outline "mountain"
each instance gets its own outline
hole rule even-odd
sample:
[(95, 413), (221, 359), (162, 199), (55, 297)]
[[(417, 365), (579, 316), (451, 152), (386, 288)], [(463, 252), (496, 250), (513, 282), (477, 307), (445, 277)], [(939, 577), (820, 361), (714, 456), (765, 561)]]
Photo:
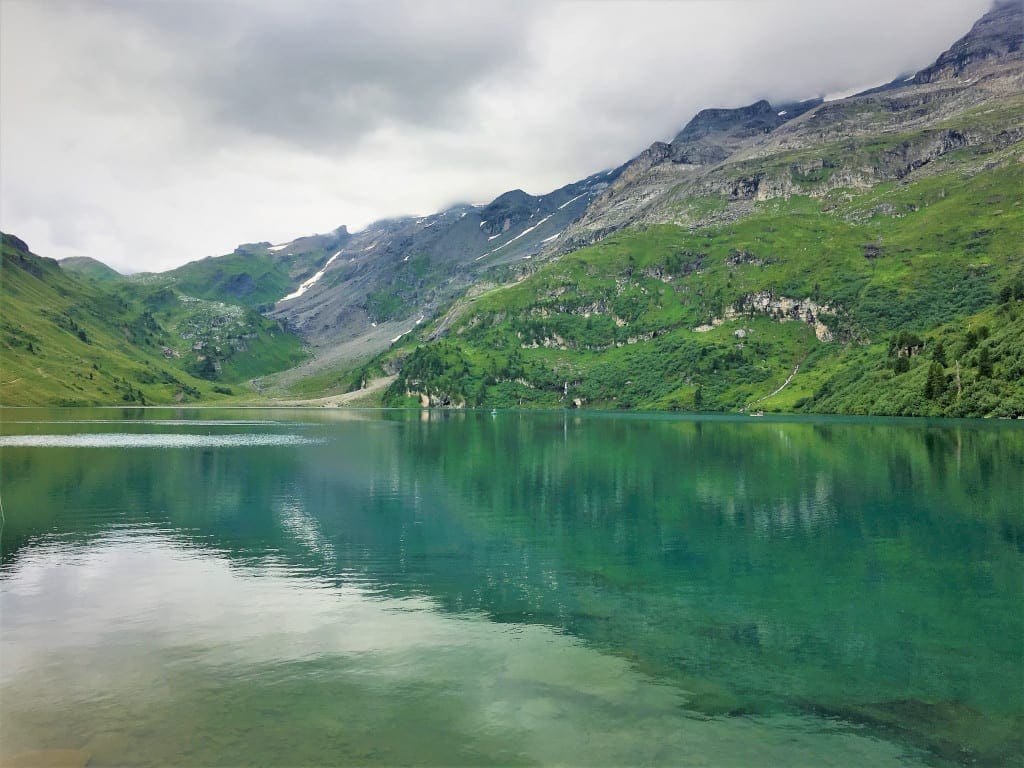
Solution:
[[(818, 199), (840, 189), (865, 190), (906, 177), (946, 154), (969, 150), (988, 151), (1011, 145), (1021, 139), (1019, 105), (1004, 103), (1020, 95), (1020, 54), (1013, 42), (1021, 11), (1013, 3), (997, 5), (951, 51), (923, 72), (938, 72), (948, 60), (961, 61), (959, 72), (980, 73), (976, 79), (917, 75), (848, 99), (824, 103), (819, 99), (775, 105), (763, 100), (742, 108), (701, 110), (670, 142), (658, 142), (624, 165), (536, 199), (517, 189), (484, 206), (462, 206), (431, 216), (377, 223), (352, 239), (311, 288), (290, 300), (279, 302), (270, 315), (284, 319), (315, 347), (320, 366), (353, 364), (405, 337), (429, 338), (436, 330), (416, 335), (438, 311), (451, 323), (450, 303), (468, 290), (472, 293), (522, 278), (544, 263), (599, 241), (624, 228), (665, 224), (690, 228), (717, 226), (747, 217), (766, 201), (804, 195)], [(1009, 112), (981, 119), (969, 110), (991, 102)], [(942, 124), (959, 116), (962, 130)], [(884, 152), (874, 145), (892, 138)]]
[(933, 65), (917, 73), (913, 82), (920, 84), (952, 80), (977, 73), (983, 73), (987, 64), (996, 61), (1019, 60), (1024, 39), (1024, 26), (1021, 21), (1019, 0), (999, 0), (987, 14), (975, 24), (968, 34), (959, 40), (948, 50), (941, 55)]
[(163, 274), (182, 292), (210, 300), (223, 300), (262, 310), (268, 310), (295, 285), (308, 278), (329, 258), (328, 254), (344, 245), (352, 237), (342, 225), (332, 233), (299, 238), (291, 243), (275, 246), (265, 242), (239, 245), (232, 254), (195, 261)]
[[(631, 224), (669, 223), (695, 227), (748, 215), (756, 202), (802, 194), (821, 196), (841, 187), (861, 190), (900, 179), (944, 154), (967, 147), (1008, 146), (1023, 136), (1011, 104), (1021, 93), (1022, 54), (1019, 45), (1022, 12), (1019, 3), (999, 4), (932, 66), (900, 82), (828, 103), (815, 100), (775, 108), (764, 101), (734, 110), (703, 110), (668, 144), (657, 143), (629, 164), (619, 178), (568, 233), (562, 250), (571, 250)], [(1010, 102), (1010, 119), (989, 118), (969, 110), (988, 103), (1001, 110)], [(709, 212), (692, 205), (693, 199), (722, 198), (727, 207)], [(887, 152), (877, 153), (872, 143), (886, 141), (906, 132), (900, 141), (891, 141)], [(958, 117), (963, 131), (950, 130), (943, 122)]]
[[(793, 410), (920, 415), (1022, 415), (1021, 397), (1022, 141), (1024, 137), (1024, 54), (1020, 46), (1023, 12), (1019, 2), (999, 2), (930, 67), (848, 98), (704, 109), (669, 141), (658, 141), (626, 163), (540, 196), (514, 189), (483, 205), (461, 204), (431, 215), (382, 220), (352, 234), (346, 227), (284, 243), (254, 242), (162, 274), (116, 278), (90, 262), (69, 262), (65, 270), (91, 275), (128, 302), (156, 294), (170, 296), (157, 320), (173, 339), (189, 334), (182, 307), (205, 308), (203, 348), (182, 350), (194, 372), (210, 343), (219, 350), (211, 376), (238, 383), (248, 374), (260, 392), (316, 394), (346, 392), (375, 377), (397, 377), (385, 398), (388, 403), (567, 406), (715, 410)], [(213, 334), (227, 307), (249, 328), (241, 345), (218, 344)], [(248, 348), (255, 337), (268, 340), (275, 327), (277, 352), (259, 362)], [(278, 373), (301, 355), (295, 333), (313, 354), (302, 366)]]
[[(0, 405), (110, 405), (209, 402), (221, 401), (251, 377), (292, 366), (304, 358), (301, 342), (274, 322), (247, 308), (186, 296), (172, 289), (165, 278), (132, 280), (111, 278), (89, 261), (75, 260), (68, 269), (58, 262), (32, 254), (26, 243), (13, 235), (2, 234), (0, 358), (3, 374), (0, 383)], [(81, 274), (83, 267), (87, 275), (99, 273), (99, 279)]]
[(767, 103), (701, 112), (669, 143), (656, 143), (629, 163), (554, 245), (562, 254), (519, 282), (464, 303), (375, 361), (366, 370), (399, 373), (384, 402), (453, 405), (806, 411), (965, 416), (1024, 416), (1024, 276), (1022, 199), (1024, 152), (1024, 62), (1015, 40), (1023, 20), (1020, 4), (999, 4), (932, 66), (902, 82), (837, 101), (774, 107)]
[(304, 290), (296, 289), (291, 298), (280, 299), (270, 316), (283, 319), (315, 346), (334, 354), (351, 349), (363, 355), (380, 351), (475, 283), (485, 280), (506, 280), (581, 214), (591, 199), (614, 178), (614, 171), (593, 176), (538, 197), (519, 190), (507, 192), (486, 205), (459, 205), (434, 215), (415, 218), (411, 217), (378, 222), (355, 235), (334, 253), (321, 276)]
[(558, 244), (563, 253), (596, 241), (612, 232), (636, 221), (643, 211), (679, 185), (700, 175), (705, 170), (722, 162), (747, 145), (820, 104), (820, 99), (774, 107), (764, 99), (748, 106), (732, 109), (706, 109), (697, 114), (670, 143), (656, 142), (643, 153), (626, 164), (615, 181), (593, 204)]

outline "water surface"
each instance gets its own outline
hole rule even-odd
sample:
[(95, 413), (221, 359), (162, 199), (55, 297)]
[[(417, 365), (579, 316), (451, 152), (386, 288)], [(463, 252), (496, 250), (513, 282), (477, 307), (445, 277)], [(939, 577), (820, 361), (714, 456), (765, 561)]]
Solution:
[(894, 420), (685, 418), (500, 412), (61, 410), (8, 409), (0, 429), (4, 512), (0, 582), (0, 757), (6, 765), (59, 760), (97, 765), (353, 764), (998, 765), (1020, 760), (1024, 722), (1024, 430), (1015, 424)]

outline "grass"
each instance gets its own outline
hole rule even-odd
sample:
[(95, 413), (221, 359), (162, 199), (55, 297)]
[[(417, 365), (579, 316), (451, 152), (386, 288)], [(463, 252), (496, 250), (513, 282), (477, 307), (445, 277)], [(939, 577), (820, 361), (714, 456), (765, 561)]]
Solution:
[[(243, 307), (216, 306), (220, 314), (231, 314), (236, 320), (214, 328), (209, 321), (210, 302), (182, 302), (178, 292), (157, 282), (98, 281), (66, 273), (55, 261), (26, 252), (5, 236), (2, 248), (0, 352), (0, 402), (4, 405), (98, 405), (218, 402), (243, 390), (245, 379), (291, 365), (304, 357), (300, 341), (274, 323)], [(191, 321), (209, 338), (222, 333), (221, 352), (214, 351), (221, 372), (211, 369), (209, 378), (204, 378), (200, 360), (191, 351), (192, 340), (182, 340), (180, 328)]]

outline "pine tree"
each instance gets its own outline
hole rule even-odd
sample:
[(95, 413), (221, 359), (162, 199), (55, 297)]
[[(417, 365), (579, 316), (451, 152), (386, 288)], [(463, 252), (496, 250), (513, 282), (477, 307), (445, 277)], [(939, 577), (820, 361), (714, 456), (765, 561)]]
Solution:
[(939, 363), (933, 361), (929, 368), (924, 391), (925, 397), (929, 399), (937, 399), (945, 393), (946, 385), (944, 370), (943, 366)]
[(993, 374), (993, 365), (990, 352), (988, 346), (982, 346), (978, 355), (978, 376), (984, 378), (991, 378)]

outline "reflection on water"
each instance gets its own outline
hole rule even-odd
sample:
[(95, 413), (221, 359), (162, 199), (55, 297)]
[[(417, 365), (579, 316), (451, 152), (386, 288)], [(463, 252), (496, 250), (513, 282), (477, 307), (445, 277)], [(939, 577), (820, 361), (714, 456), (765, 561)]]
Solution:
[[(335, 587), (271, 561), (258, 568), (238, 570), (225, 558), (178, 544), (169, 535), (131, 532), (100, 537), (86, 549), (55, 544), (40, 546), (7, 574), (4, 596), (4, 750), (9, 754), (71, 745), (96, 764), (351, 763), (523, 763), (626, 764), (644, 762), (747, 765), (763, 757), (778, 762), (817, 762), (824, 753), (844, 764), (897, 764), (904, 751), (843, 728), (799, 717), (706, 721), (685, 713), (686, 693), (634, 672), (623, 659), (598, 653), (548, 627), (493, 623), (476, 614), (445, 615), (427, 598), (377, 598), (356, 587)], [(49, 618), (45, 632), (38, 626), (41, 612)]]
[[(1020, 754), (1022, 717), (1022, 593), (1024, 431), (1009, 425), (590, 417), (555, 414), (344, 414), (259, 412), (231, 422), (125, 411), (126, 420), (61, 422), (51, 410), (21, 425), (4, 420), (4, 436), (61, 434), (78, 442), (2, 444), (4, 508), (0, 677), (0, 758), (29, 762), (65, 749), (93, 764), (687, 764), (691, 765), (1005, 763)], [(158, 445), (166, 451), (125, 450), (125, 435)]]
[(13, 435), (0, 436), (0, 447), (77, 448), (200, 448), (217, 447), (314, 444), (318, 442), (298, 435), (280, 434), (143, 434), (123, 433), (87, 434), (55, 434)]

